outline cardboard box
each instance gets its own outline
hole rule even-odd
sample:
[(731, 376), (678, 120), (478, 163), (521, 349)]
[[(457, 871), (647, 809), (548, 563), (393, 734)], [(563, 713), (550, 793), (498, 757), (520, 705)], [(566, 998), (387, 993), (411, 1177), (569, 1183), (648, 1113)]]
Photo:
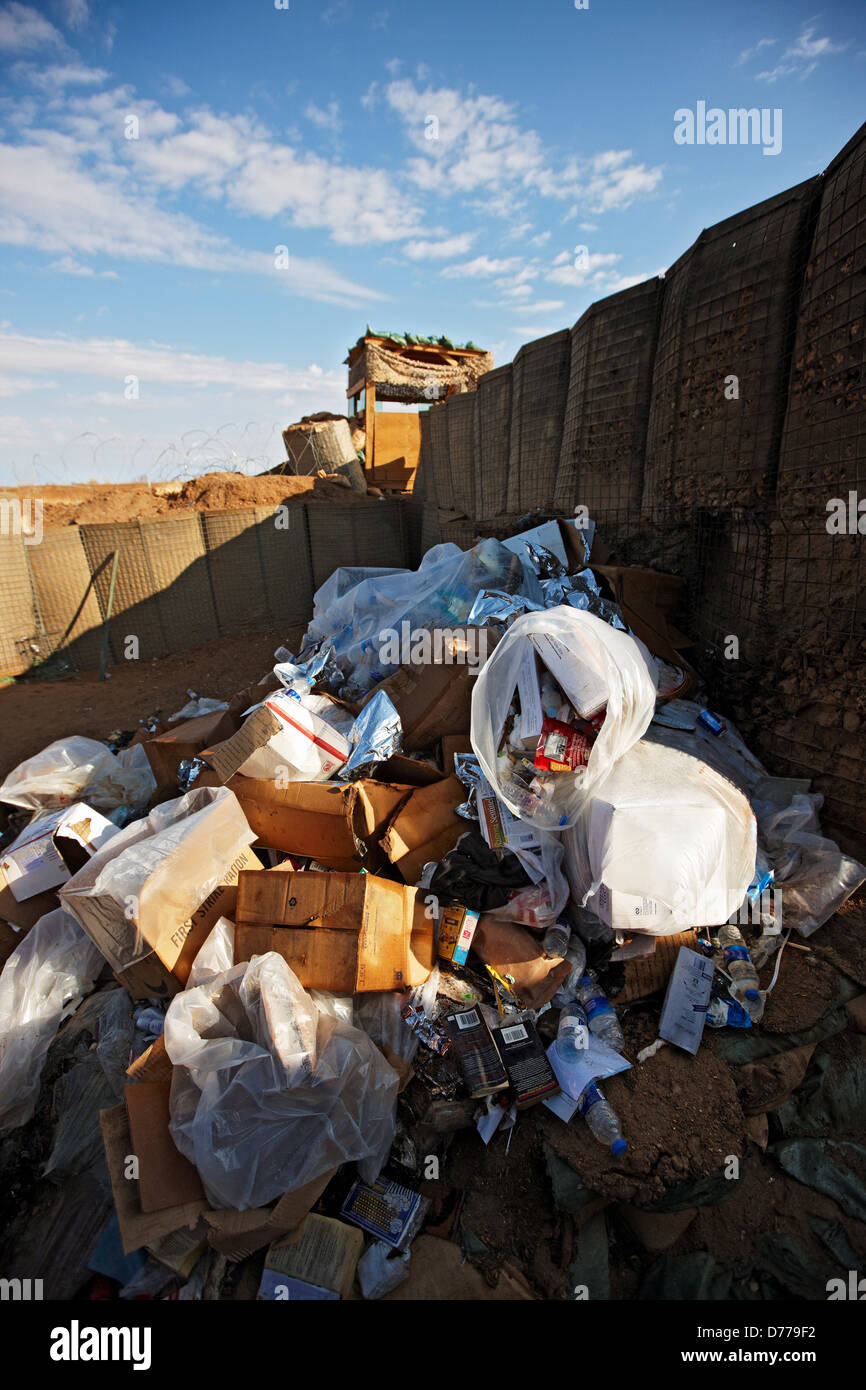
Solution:
[(329, 990), (341, 994), (406, 988), (425, 982), (434, 966), (434, 928), (415, 889), (370, 875), (335, 873), (261, 871), (241, 873), (238, 888), (235, 940), (235, 964), (272, 950), (284, 958), (305, 988)]
[(390, 861), (396, 866), (407, 883), (417, 883), (425, 863), (438, 860), (453, 847), (471, 825), (456, 815), (456, 807), (466, 800), (466, 790), (455, 775), (427, 786), (414, 789), (409, 797), (398, 807), (382, 840), (382, 845)]
[(144, 741), (144, 748), (158, 787), (177, 786), (178, 767), (181, 761), (195, 757), (212, 744), (224, 741), (233, 734), (238, 723), (229, 710), (222, 710), (178, 722), (170, 726), (166, 731)]
[(677, 955), (682, 946), (696, 948), (698, 938), (695, 930), (651, 938), (655, 946), (650, 954), (639, 956), (625, 961), (625, 985), (616, 998), (615, 1003), (624, 1003), (650, 996), (666, 986), (674, 967)]
[(143, 1213), (150, 1213), (205, 1200), (204, 1190), (195, 1167), (176, 1147), (169, 1128), (171, 1080), (160, 1082), (142, 1082), (124, 1087), (124, 1091), (134, 1154), (138, 1160), (139, 1201)]
[(0, 868), (0, 920), (15, 928), (19, 934), (18, 939), (38, 922), (42, 916), (59, 907), (59, 898), (54, 890), (41, 893), (20, 903), (14, 897), (3, 873)]
[(479, 912), (459, 906), (449, 906), (441, 909), (439, 928), (438, 953), (440, 958), (451, 961), (457, 965), (465, 965), (479, 919)]
[(298, 1231), (272, 1244), (267, 1252), (258, 1295), (258, 1299), (299, 1301), (330, 1300), (337, 1301), (348, 1296), (351, 1291), (358, 1262), (364, 1246), (364, 1236), (359, 1228), (334, 1219), (310, 1213)]
[[(145, 820), (134, 822), (109, 841), (61, 890), (62, 905), (70, 910), (111, 964), (117, 978), (135, 998), (168, 997), (184, 988), (192, 961), (218, 918), (234, 912), (239, 871), (256, 866), (259, 862), (249, 844), (252, 834), (234, 795), (226, 789), (197, 789), (174, 802), (180, 819), (173, 821), (163, 806)], [(99, 892), (95, 885), (108, 864), (122, 854), (128, 867), (127, 897), (121, 899), (104, 884)], [(151, 847), (156, 831), (170, 839), (179, 831), (171, 852), (164, 856)], [(142, 881), (141, 855), (158, 860)]]
[(20, 903), (45, 894), (65, 883), (84, 865), (93, 854), (119, 832), (119, 827), (98, 812), (80, 801), (70, 806), (33, 819), (0, 857), (0, 873), (13, 898)]
[(678, 689), (665, 691), (666, 698), (685, 698), (698, 684), (697, 673), (682, 654), (682, 649), (692, 645), (692, 641), (675, 626), (672, 620), (684, 581), (682, 577), (641, 567), (593, 564), (593, 572), (603, 580), (613, 599), (619, 606), (626, 622), (636, 637), (643, 641), (652, 654), (683, 670), (685, 679)]
[(441, 740), (442, 767), (446, 776), (453, 774), (454, 770), (454, 754), (473, 753), (471, 741), (468, 735), (444, 735)]
[(240, 1260), (297, 1228), (338, 1170), (332, 1169), (295, 1192), (284, 1195), (274, 1206), (243, 1211), (211, 1209), (206, 1201), (189, 1202), (153, 1213), (144, 1213), (140, 1205), (138, 1179), (127, 1177), (128, 1156), (134, 1152), (126, 1105), (119, 1105), (98, 1114), (123, 1250), (127, 1254), (144, 1246), (149, 1247), (177, 1232), (199, 1231), (213, 1248), (233, 1260)]
[(486, 650), (488, 655), (494, 650), (498, 637), (489, 629), (455, 629), (453, 643), (444, 643), (451, 660), (420, 665), (406, 664), (371, 691), (365, 703), (378, 691), (385, 691), (398, 711), (403, 728), (403, 747), (410, 750), (430, 748), (444, 736), (469, 735), (471, 723), (471, 695), (480, 664), (470, 665), (465, 659), (466, 654)]
[(352, 783), (291, 783), (284, 788), (277, 788), (274, 782), (236, 776), (231, 779), (230, 788), (236, 796), (259, 845), (301, 857), (313, 857), (330, 868), (343, 871), (357, 871), (361, 866), (374, 870), (384, 864), (385, 856), (380, 842), (394, 814), (412, 793), (413, 788), (365, 779)]

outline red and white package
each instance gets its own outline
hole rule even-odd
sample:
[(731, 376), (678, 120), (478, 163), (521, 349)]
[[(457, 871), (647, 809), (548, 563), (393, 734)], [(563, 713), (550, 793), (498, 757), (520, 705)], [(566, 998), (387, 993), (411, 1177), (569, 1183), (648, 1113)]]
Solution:
[(545, 716), (537, 747), (534, 762), (535, 767), (545, 771), (560, 772), (573, 771), (588, 764), (592, 744), (586, 736), (573, 726)]

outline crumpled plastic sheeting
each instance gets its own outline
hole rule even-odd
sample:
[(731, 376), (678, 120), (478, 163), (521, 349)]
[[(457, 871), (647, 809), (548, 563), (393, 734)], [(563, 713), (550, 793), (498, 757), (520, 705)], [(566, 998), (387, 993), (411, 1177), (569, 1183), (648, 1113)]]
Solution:
[[(614, 629), (594, 615), (563, 605), (539, 614), (530, 613), (516, 620), (478, 675), (472, 695), (471, 743), (486, 777), (496, 794), (518, 818), (541, 829), (555, 829), (573, 825), (592, 791), (608, 773), (616, 761), (639, 740), (648, 727), (655, 708), (658, 669), (654, 659), (640, 640)], [(502, 789), (496, 758), (502, 731), (514, 695), (520, 666), (527, 648), (532, 650), (530, 635), (544, 636), (556, 642), (578, 674), (589, 670), (605, 690), (607, 713), (584, 769), (577, 774), (561, 774), (552, 799), (541, 802), (532, 814), (523, 813)]]
[(866, 1149), (856, 1143), (822, 1138), (803, 1138), (782, 1142), (771, 1146), (769, 1150), (787, 1173), (805, 1185), (834, 1199), (846, 1214), (859, 1221), (866, 1221), (866, 1188), (862, 1175), (866, 1169)]
[(818, 814), (824, 798), (817, 794), (796, 794), (788, 807), (759, 820), (759, 834), (775, 867), (775, 886), (782, 889), (783, 921), (785, 926), (793, 926), (803, 937), (808, 937), (828, 920), (866, 879), (866, 867), (843, 853), (835, 843), (821, 835)]
[(156, 785), (142, 746), (122, 750), (116, 755), (103, 743), (77, 735), (54, 741), (39, 753), (21, 763), (8, 774), (0, 789), (0, 801), (35, 810), (57, 809), (81, 800), (99, 810), (114, 810), (122, 806), (140, 807), (146, 805)]
[(364, 1180), (374, 1181), (387, 1157), (395, 1132), (395, 1105), (399, 1078), (369, 1038), (359, 1030), (319, 1011), (284, 960), (272, 952), (236, 966), (174, 997), (166, 1017), (165, 1046), (175, 1067), (171, 1095), (171, 1132), (178, 1149), (197, 1166), (209, 1201), (216, 1207), (243, 1210), (263, 1205), (288, 1192), (293, 1192), (342, 1163), (355, 1159)]
[(72, 916), (61, 908), (44, 915), (12, 952), (0, 976), (0, 1134), (25, 1124), (35, 1112), (44, 1060), (61, 1021), (75, 1010), (84, 995), (92, 988), (106, 961)]
[(539, 597), (538, 582), (519, 558), (496, 540), (486, 539), (465, 553), (450, 542), (429, 549), (416, 572), (401, 571), (368, 577), (340, 591), (332, 576), (314, 595), (314, 616), (304, 637), (299, 663), (308, 661), (313, 645), (326, 642), (334, 648), (336, 662), (348, 679), (342, 690), (345, 699), (358, 698), (397, 669), (401, 663), (380, 655), (380, 649), (390, 633), (390, 646), (399, 648), (404, 621), (411, 631), (465, 626), (479, 589), (499, 588), (511, 593), (527, 591)]

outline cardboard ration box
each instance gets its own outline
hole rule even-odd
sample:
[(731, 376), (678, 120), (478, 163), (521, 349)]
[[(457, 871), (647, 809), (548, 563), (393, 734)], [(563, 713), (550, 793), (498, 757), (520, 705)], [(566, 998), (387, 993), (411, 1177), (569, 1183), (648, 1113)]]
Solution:
[(459, 906), (442, 907), (439, 923), (438, 956), (457, 965), (465, 965), (479, 919), (479, 912)]
[(271, 950), (282, 956), (305, 988), (326, 990), (341, 994), (406, 988), (426, 982), (434, 965), (434, 929), (417, 889), (371, 875), (263, 870), (242, 872), (239, 879), (236, 914), (235, 964)]
[(311, 1213), (304, 1221), (298, 1232), (273, 1243), (267, 1250), (258, 1296), (259, 1300), (282, 1300), (303, 1301), (326, 1300), (337, 1301), (348, 1296), (351, 1291), (358, 1261), (363, 1250), (364, 1238), (362, 1230), (341, 1221)]
[(348, 784), (295, 782), (279, 789), (273, 781), (238, 776), (231, 778), (230, 789), (234, 792), (259, 845), (301, 857), (313, 857), (329, 868), (349, 872), (363, 867), (374, 870), (384, 864), (385, 856), (380, 844), (393, 815), (412, 793), (412, 787), (362, 779)]
[(66, 882), (83, 866), (94, 853), (120, 832), (119, 828), (104, 816), (81, 801), (63, 809), (35, 817), (0, 857), (0, 876), (14, 899), (21, 903), (54, 889)]
[(166, 997), (183, 990), (194, 958), (218, 918), (234, 912), (239, 872), (259, 863), (250, 846), (254, 836), (233, 793), (227, 789), (199, 788), (155, 808), (147, 818), (133, 823), (118, 833), (60, 890), (61, 900), (104, 954), (119, 980), (135, 998)]
[(237, 727), (237, 721), (228, 710), (222, 710), (179, 722), (153, 737), (143, 740), (144, 749), (158, 788), (177, 784), (178, 769), (181, 761), (195, 757), (213, 743), (220, 742), (230, 737)]

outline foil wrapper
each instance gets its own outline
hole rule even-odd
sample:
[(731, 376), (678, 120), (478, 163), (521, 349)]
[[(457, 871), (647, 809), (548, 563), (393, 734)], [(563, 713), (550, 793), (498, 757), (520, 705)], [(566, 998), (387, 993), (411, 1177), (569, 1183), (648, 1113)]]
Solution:
[(481, 627), (493, 624), (504, 625), (530, 611), (543, 611), (545, 604), (538, 603), (524, 595), (507, 593), (502, 590), (494, 589), (488, 590), (484, 589), (478, 592), (466, 621), (468, 626)]
[(358, 716), (348, 737), (353, 749), (348, 760), (337, 774), (340, 780), (351, 780), (363, 774), (371, 764), (386, 760), (400, 749), (403, 735), (402, 725), (398, 712), (385, 692), (381, 690), (371, 699)]
[(181, 760), (178, 768), (177, 781), (178, 787), (183, 793), (192, 789), (201, 771), (207, 769), (207, 765), (204, 760), (199, 757)]
[(477, 756), (473, 753), (454, 753), (454, 774), (467, 790), (468, 794), (466, 801), (454, 809), (456, 814), (465, 819), (478, 821), (480, 817), (477, 805), (478, 790), (483, 780), (483, 774)]

